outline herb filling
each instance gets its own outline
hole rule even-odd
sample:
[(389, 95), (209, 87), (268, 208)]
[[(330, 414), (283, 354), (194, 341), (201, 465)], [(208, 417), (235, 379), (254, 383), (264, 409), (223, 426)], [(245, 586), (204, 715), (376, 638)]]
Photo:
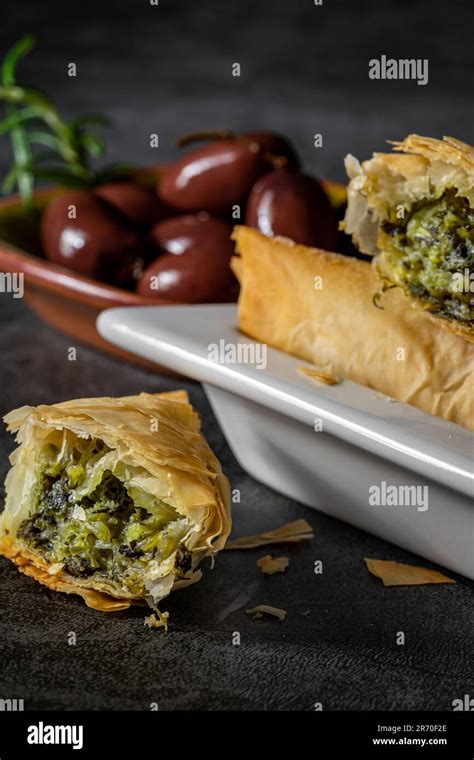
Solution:
[[(51, 564), (63, 563), (65, 573), (78, 578), (90, 578), (115, 584), (135, 596), (146, 596), (145, 576), (150, 564), (156, 565), (166, 560), (176, 551), (176, 564), (184, 573), (191, 567), (190, 554), (180, 542), (190, 527), (189, 521), (168, 504), (127, 484), (109, 469), (102, 467), (103, 459), (110, 452), (101, 441), (92, 441), (84, 452), (75, 451), (75, 456), (65, 462), (54, 456), (43, 466), (39, 475), (35, 506), (31, 517), (23, 521), (18, 531), (18, 537)], [(58, 451), (51, 446), (53, 456)]]
[(413, 204), (401, 220), (396, 218), (396, 210), (392, 210), (391, 217), (380, 226), (378, 244), (383, 253), (384, 269), (392, 280), (410, 294), (422, 300), (426, 308), (443, 316), (460, 320), (469, 324), (474, 322), (474, 303), (470, 289), (470, 273), (474, 271), (474, 212), (465, 198), (457, 197), (454, 189), (447, 189), (441, 197), (430, 202), (425, 201)]

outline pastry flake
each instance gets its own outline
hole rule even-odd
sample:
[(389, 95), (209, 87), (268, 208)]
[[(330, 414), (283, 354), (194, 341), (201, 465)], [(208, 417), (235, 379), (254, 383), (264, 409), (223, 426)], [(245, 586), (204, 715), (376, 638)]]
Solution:
[(251, 549), (266, 545), (282, 543), (294, 543), (313, 538), (313, 529), (305, 519), (299, 519), (284, 525), (277, 529), (260, 533), (250, 536), (232, 540), (227, 543), (225, 549), (230, 550)]
[(257, 565), (261, 570), (263, 574), (270, 575), (285, 572), (289, 565), (289, 557), (275, 557), (271, 555), (265, 555), (257, 560)]
[(259, 605), (251, 609), (246, 610), (246, 614), (253, 615), (253, 620), (259, 620), (265, 615), (271, 616), (277, 618), (281, 622), (285, 620), (287, 615), (286, 609), (285, 610), (268, 605)]
[(381, 579), (385, 587), (386, 586), (423, 585), (428, 584), (455, 584), (454, 580), (434, 570), (392, 561), (388, 561), (368, 558), (364, 558), (368, 570), (375, 576)]

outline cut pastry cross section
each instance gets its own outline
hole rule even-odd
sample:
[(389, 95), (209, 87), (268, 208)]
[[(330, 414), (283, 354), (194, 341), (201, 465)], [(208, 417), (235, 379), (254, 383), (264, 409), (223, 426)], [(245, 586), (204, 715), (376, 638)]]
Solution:
[(346, 157), (346, 168), (350, 179), (344, 228), (362, 252), (375, 256), (374, 265), (381, 279), (400, 287), (414, 302), (432, 314), (441, 327), (462, 335), (465, 339), (474, 341), (474, 148), (454, 138), (437, 139), (411, 135), (403, 141), (392, 143), (396, 153), (375, 153), (371, 159), (360, 163), (351, 155)]
[(118, 398), (91, 398), (35, 407), (26, 406), (11, 412), (5, 418), (8, 429), (16, 433), (19, 446), (11, 456), (12, 467), (7, 476), (5, 509), (0, 519), (0, 552), (14, 561), (21, 570), (53, 589), (81, 595), (89, 606), (106, 611), (123, 609), (134, 603), (148, 601), (153, 607), (173, 589), (191, 584), (202, 577), (198, 565), (202, 558), (223, 548), (231, 528), (229, 484), (200, 430), (200, 420), (183, 390), (166, 394), (147, 394)]

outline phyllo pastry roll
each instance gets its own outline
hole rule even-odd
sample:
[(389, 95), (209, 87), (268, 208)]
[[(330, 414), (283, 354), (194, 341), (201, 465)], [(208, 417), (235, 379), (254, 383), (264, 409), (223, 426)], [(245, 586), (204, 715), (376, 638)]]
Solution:
[(388, 284), (399, 286), (415, 303), (431, 313), (441, 327), (459, 334), (474, 342), (474, 148), (458, 140), (446, 137), (442, 140), (411, 135), (402, 142), (392, 143), (397, 153), (375, 153), (371, 159), (360, 164), (352, 155), (346, 156), (346, 167), (350, 180), (348, 191), (348, 205), (344, 223), (345, 230), (362, 252), (376, 256), (374, 262), (377, 273)]
[(173, 589), (195, 583), (202, 576), (197, 567), (203, 557), (214, 554), (223, 547), (230, 531), (230, 489), (219, 463), (201, 433), (199, 416), (192, 408), (184, 391), (165, 394), (148, 394), (119, 398), (91, 398), (35, 407), (26, 406), (9, 413), (5, 419), (9, 431), (16, 432), (19, 446), (11, 456), (11, 467), (6, 480), (6, 505), (0, 519), (0, 552), (14, 561), (22, 571), (55, 590), (81, 595), (89, 606), (105, 611), (124, 609), (132, 603), (147, 601), (154, 606)]
[(400, 288), (390, 289), (383, 298), (383, 308), (377, 308), (373, 299), (380, 285), (370, 263), (351, 257), (304, 246), (283, 238), (269, 238), (250, 228), (238, 227), (233, 230), (239, 256), (234, 257), (232, 265), (241, 285), (239, 301), (239, 326), (242, 331), (253, 338), (312, 363), (318, 375), (328, 379), (351, 380), (474, 431), (474, 395), (471, 388), (474, 371), (474, 345), (454, 334), (440, 330), (427, 313), (407, 307), (407, 299)]

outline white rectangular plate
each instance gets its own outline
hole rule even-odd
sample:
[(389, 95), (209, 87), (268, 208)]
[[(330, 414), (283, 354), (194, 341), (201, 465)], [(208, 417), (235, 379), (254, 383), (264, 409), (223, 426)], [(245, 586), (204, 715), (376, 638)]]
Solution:
[[(474, 579), (474, 473), (474, 435), (465, 429), (389, 399), (375, 391), (347, 381), (331, 386), (321, 385), (298, 373), (298, 368), (311, 365), (271, 348), (266, 349), (266, 366), (261, 368), (261, 346), (238, 332), (236, 307), (232, 305), (149, 307), (110, 309), (99, 316), (97, 327), (102, 337), (129, 351), (203, 382), (218, 420), (239, 462), (256, 478), (291, 497), (369, 531)], [(421, 500), (411, 505), (370, 504), (374, 486), (384, 489), (383, 483), (400, 488), (417, 486)], [(255, 363), (232, 363), (243, 346), (248, 357), (254, 352)]]

